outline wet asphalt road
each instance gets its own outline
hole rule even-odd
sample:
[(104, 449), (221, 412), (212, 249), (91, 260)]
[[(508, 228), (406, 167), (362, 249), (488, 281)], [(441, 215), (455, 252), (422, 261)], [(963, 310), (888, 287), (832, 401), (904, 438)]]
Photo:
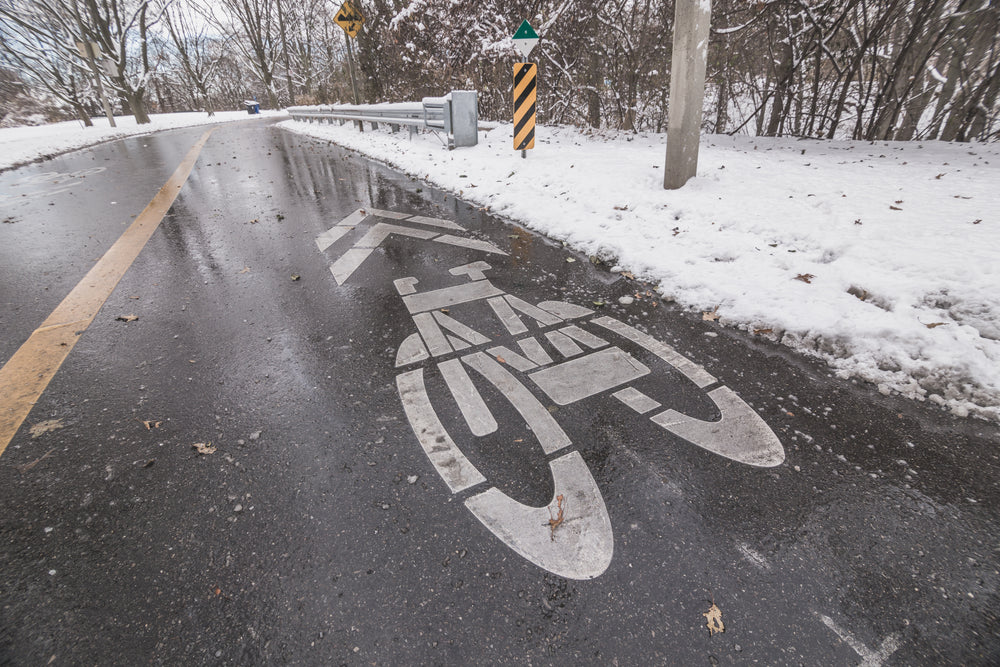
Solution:
[[(648, 297), (622, 306), (617, 298), (647, 289), (553, 243), (345, 150), (283, 131), (268, 121), (248, 121), (217, 128), (170, 212), (69, 357), (0, 460), (0, 664), (747, 664), (832, 665), (997, 664), (1000, 660), (1000, 430), (878, 394), (757, 337), (723, 328)], [(595, 308), (661, 339), (709, 371), (751, 405), (780, 438), (787, 459), (774, 469), (738, 464), (672, 437), (604, 394), (565, 406), (546, 405), (581, 453), (601, 491), (614, 532), (614, 556), (606, 572), (592, 581), (562, 579), (523, 559), (484, 528), (441, 480), (416, 440), (396, 392), (395, 350), (416, 329), (392, 282), (412, 275), (423, 290), (457, 283), (447, 270), (479, 259), (490, 262), (489, 280), (530, 303), (556, 299)], [(195, 128), (118, 141), (0, 175), (0, 360), (8, 359), (148, 203), (204, 129)], [(339, 287), (330, 263), (357, 239), (349, 236), (320, 253), (315, 238), (360, 207), (446, 218), (510, 254), (504, 257), (406, 237), (390, 237)], [(511, 408), (498, 407), (499, 432), (464, 452), (493, 484), (522, 503), (545, 506), (554, 492), (545, 458)], [(708, 420), (718, 415), (698, 388), (664, 371), (672, 407)], [(440, 384), (428, 387), (445, 424), (462, 421)], [(710, 636), (704, 615), (716, 603), (726, 632)], [(60, 427), (33, 435), (29, 429), (49, 419)], [(199, 456), (193, 443), (211, 443), (216, 452)]]

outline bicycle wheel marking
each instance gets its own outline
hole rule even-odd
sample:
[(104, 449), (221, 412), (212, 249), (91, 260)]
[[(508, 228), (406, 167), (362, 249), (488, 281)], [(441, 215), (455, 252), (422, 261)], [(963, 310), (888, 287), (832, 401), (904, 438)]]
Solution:
[(423, 379), (423, 368), (397, 375), (397, 385), (404, 410), (418, 440), (432, 464), (454, 494), (483, 483), (487, 480), (468, 460), (454, 442), (438, 418), (430, 402)]
[[(463, 503), (488, 530), (518, 554), (543, 569), (568, 578), (588, 579), (600, 576), (610, 564), (614, 550), (612, 525), (600, 489), (573, 442), (535, 393), (539, 393), (558, 405), (569, 405), (599, 395), (609, 395), (671, 435), (714, 454), (751, 466), (772, 467), (784, 462), (784, 450), (778, 438), (754, 410), (728, 388), (719, 384), (715, 377), (670, 346), (618, 320), (566, 302), (544, 301), (534, 305), (506, 292), (486, 279), (487, 263), (478, 261), (449, 269), (450, 274), (467, 282), (421, 292), (416, 277), (397, 278), (394, 284), (417, 329), (401, 342), (394, 361), (398, 369), (423, 362), (424, 366), (398, 374), (396, 381), (403, 409), (423, 451), (452, 493), (472, 493)], [(492, 386), (524, 420), (548, 459), (555, 490), (550, 502), (542, 507), (525, 506), (494, 487), (476, 492), (489, 481), (462, 452), (462, 439), (486, 437), (501, 427), (476, 382)], [(354, 231), (361, 238), (330, 266), (334, 277), (341, 286), (372, 253), (391, 236), (423, 242), (438, 242), (491, 254), (506, 254), (488, 242), (438, 232), (442, 228), (457, 232), (463, 229), (453, 222), (376, 209), (358, 210), (316, 239), (317, 246), (324, 251)], [(627, 352), (630, 344), (647, 350), (703, 390), (722, 416), (717, 421), (702, 420), (677, 412), (629, 384), (652, 375), (651, 369)], [(425, 371), (438, 372), (455, 405), (444, 414), (461, 414), (465, 427), (450, 433), (440, 419), (425, 385)], [(492, 340), (461, 320), (451, 308), (479, 307), (494, 315), (511, 340)], [(358, 231), (370, 216), (392, 219), (393, 224), (378, 222)], [(650, 390), (648, 378), (642, 386)]]

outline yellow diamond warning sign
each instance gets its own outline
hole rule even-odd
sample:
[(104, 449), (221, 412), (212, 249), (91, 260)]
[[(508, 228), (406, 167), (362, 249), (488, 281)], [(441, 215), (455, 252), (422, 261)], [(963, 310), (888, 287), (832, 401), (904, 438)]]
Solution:
[(335, 17), (335, 22), (342, 27), (347, 34), (353, 38), (359, 33), (365, 20), (359, 8), (350, 0), (346, 0), (341, 6)]

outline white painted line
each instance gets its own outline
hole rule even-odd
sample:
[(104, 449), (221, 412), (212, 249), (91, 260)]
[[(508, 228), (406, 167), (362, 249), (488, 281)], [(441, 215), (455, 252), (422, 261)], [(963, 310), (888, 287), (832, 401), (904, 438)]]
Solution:
[(544, 335), (556, 349), (560, 355), (567, 358), (579, 355), (583, 353), (583, 349), (578, 346), (574, 341), (564, 334), (557, 331), (550, 331)]
[(441, 309), (468, 302), (484, 299), (505, 293), (500, 289), (494, 286), (488, 281), (477, 281), (459, 285), (406, 296), (402, 298), (410, 313), (417, 313)]
[(484, 271), (492, 269), (491, 265), (483, 261), (477, 261), (450, 269), (449, 273), (454, 276), (466, 275), (471, 281), (482, 280), (486, 278)]
[(612, 394), (616, 398), (639, 414), (644, 414), (661, 407), (660, 403), (632, 387), (627, 387)]
[(413, 333), (405, 339), (398, 349), (395, 364), (397, 368), (421, 361), (429, 358), (429, 354), (419, 334)]
[(528, 332), (528, 328), (505, 300), (501, 297), (489, 298), (488, 303), (491, 307), (498, 318), (512, 335), (517, 335)]
[[(552, 500), (546, 507), (536, 508), (515, 501), (495, 488), (469, 498), (464, 504), (485, 527), (517, 553), (534, 564), (559, 576), (577, 580), (593, 579), (605, 572), (613, 557), (614, 543), (612, 527), (602, 495), (580, 454), (574, 451), (553, 460), (550, 464), (555, 489)], [(554, 529), (549, 522), (558, 516), (560, 504), (563, 512), (561, 523)]]
[(431, 239), (438, 233), (426, 230), (415, 229), (384, 223), (377, 223), (369, 228), (366, 234), (356, 243), (354, 247), (359, 248), (375, 248), (380, 245), (392, 234), (417, 238), (426, 240)]
[(593, 311), (584, 307), (574, 304), (557, 301), (546, 301), (538, 303), (538, 307), (564, 320), (569, 320), (587, 316), (593, 314)]
[(548, 312), (530, 304), (514, 296), (507, 294), (505, 298), (512, 308), (534, 319), (542, 325), (549, 326), (562, 323), (561, 318), (555, 316)]
[(458, 359), (452, 359), (439, 364), (439, 368), (449, 388), (473, 435), (480, 437), (493, 433), (498, 429), (498, 424), (462, 365)]
[(701, 389), (718, 381), (700, 366), (691, 361), (669, 346), (638, 330), (611, 317), (595, 318), (592, 322), (626, 338), (645, 348), (671, 365), (687, 377)]
[(487, 349), (490, 354), (503, 360), (502, 362), (507, 364), (519, 371), (524, 372), (537, 368), (537, 365), (528, 359), (514, 352), (505, 346), (498, 346)]
[(533, 337), (528, 337), (517, 341), (525, 356), (537, 365), (542, 366), (552, 363), (552, 359), (544, 349), (537, 339)]
[(471, 347), (466, 341), (446, 333), (446, 338), (454, 350), (459, 351), (468, 349)]
[(593, 334), (574, 325), (570, 325), (559, 329), (559, 331), (580, 343), (592, 349), (598, 349), (607, 346), (608, 342), (601, 338)]
[(454, 235), (444, 234), (434, 239), (434, 241), (451, 245), (503, 255), (508, 255), (497, 247), (487, 242), (474, 239), (452, 236)]
[(352, 228), (336, 226), (319, 235), (315, 240), (320, 252), (324, 251), (349, 232)]
[(330, 268), (338, 284), (342, 286), (354, 272), (374, 250), (373, 248), (352, 248), (344, 253)]
[(777, 437), (767, 424), (740, 398), (730, 389), (724, 386), (707, 393), (721, 412), (720, 420), (712, 422), (700, 420), (670, 409), (651, 417), (652, 421), (672, 433), (695, 445), (729, 459), (750, 465), (765, 467), (773, 467), (781, 464), (785, 457), (784, 449)]
[(479, 333), (462, 323), (439, 311), (432, 311), (434, 317), (441, 327), (449, 331), (462, 338), (473, 345), (482, 345), (491, 342), (489, 338)]
[(432, 464), (453, 493), (459, 492), (486, 481), (485, 477), (468, 460), (455, 444), (439, 420), (429, 400), (423, 380), (423, 368), (397, 375), (397, 387), (409, 422), (418, 440)]
[(364, 209), (357, 209), (338, 223), (336, 224), (339, 226), (352, 227), (364, 221), (369, 215)]
[(370, 209), (368, 214), (380, 217), (398, 220), (404, 220), (410, 218), (410, 214), (378, 209)]
[(422, 216), (410, 216), (407, 222), (417, 223), (425, 225), (434, 226), (459, 231), (466, 231), (461, 226), (451, 221), (437, 218), (433, 218)]
[(900, 633), (892, 633), (884, 640), (878, 650), (874, 651), (856, 639), (853, 635), (842, 629), (829, 616), (818, 614), (823, 623), (855, 651), (862, 659), (861, 667), (879, 667), (900, 647)]
[(399, 295), (403, 296), (416, 293), (417, 292), (416, 285), (419, 282), (417, 278), (413, 277), (408, 277), (404, 278), (401, 278), (394, 281), (394, 285)]
[(526, 387), (496, 361), (482, 352), (478, 352), (461, 358), (464, 362), (482, 375), (498, 389), (527, 422), (546, 454), (553, 453), (572, 444), (569, 438), (549, 412)]
[(567, 405), (629, 382), (650, 373), (649, 369), (617, 347), (612, 347), (564, 362), (529, 374), (531, 380), (558, 405)]
[(444, 355), (453, 351), (447, 340), (430, 313), (421, 313), (413, 316), (413, 320), (417, 327), (431, 355), (435, 357)]

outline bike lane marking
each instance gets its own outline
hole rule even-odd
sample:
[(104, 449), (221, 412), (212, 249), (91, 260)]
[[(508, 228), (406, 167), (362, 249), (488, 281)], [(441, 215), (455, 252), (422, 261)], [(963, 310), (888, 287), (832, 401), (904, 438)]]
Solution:
[[(397, 387), (406, 416), (424, 452), (453, 494), (469, 493), (463, 503), (484, 526), (511, 549), (539, 567), (572, 579), (590, 579), (601, 575), (610, 564), (614, 550), (614, 537), (606, 505), (596, 482), (573, 442), (535, 394), (510, 371), (521, 373), (557, 405), (568, 405), (606, 392), (665, 431), (711, 453), (749, 465), (769, 468), (784, 461), (784, 450), (778, 438), (753, 409), (699, 365), (657, 339), (609, 316), (594, 316), (592, 309), (561, 301), (541, 301), (536, 306), (507, 292), (486, 279), (487, 262), (478, 261), (449, 269), (452, 276), (464, 276), (470, 281), (421, 292), (416, 276), (392, 281), (417, 330), (401, 342), (395, 358), (396, 369), (443, 356), (438, 363), (397, 374)], [(439, 418), (425, 386), (425, 371), (439, 373), (473, 438), (493, 434), (500, 426), (464, 365), (489, 384), (518, 412), (546, 456), (555, 490), (551, 501), (540, 508), (523, 504), (494, 487), (479, 491), (488, 481), (462, 451), (466, 434), (449, 432)], [(316, 239), (322, 252), (353, 229), (360, 238), (352, 246), (334, 254), (333, 273), (339, 286), (391, 235), (410, 240), (450, 243), (450, 238), (403, 226), (420, 221), (404, 213), (359, 209)], [(704, 392), (721, 414), (716, 421), (705, 421), (662, 407), (661, 403), (627, 384), (651, 374), (651, 369), (623, 349), (582, 325), (599, 328), (653, 354)], [(492, 312), (511, 337), (509, 341), (489, 339), (463, 322), (463, 310), (478, 305)], [(473, 239), (462, 239), (469, 249), (505, 255), (498, 247)], [(377, 222), (362, 226), (368, 216), (394, 218), (396, 225)], [(534, 322), (535, 330), (528, 329), (524, 317)], [(511, 350), (515, 341), (525, 357)]]
[(172, 175), (128, 228), (17, 351), (0, 369), (0, 456), (2, 454), (83, 333), (92, 321), (160, 224), (189, 176), (200, 153), (214, 129), (207, 130), (192, 147)]

